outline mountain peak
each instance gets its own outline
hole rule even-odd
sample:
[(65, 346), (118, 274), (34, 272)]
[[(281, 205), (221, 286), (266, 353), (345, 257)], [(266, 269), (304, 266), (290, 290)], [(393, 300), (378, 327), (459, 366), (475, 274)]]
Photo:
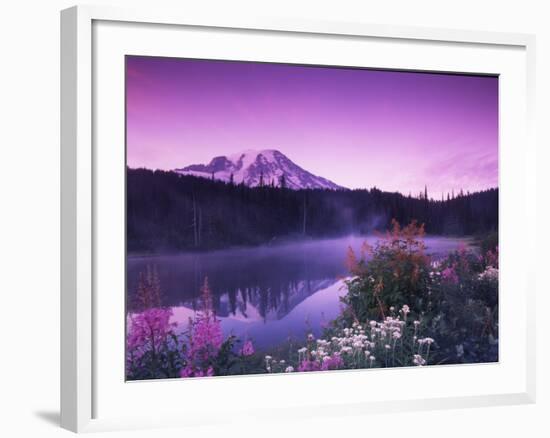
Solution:
[(288, 188), (296, 190), (308, 188), (313, 189), (330, 189), (335, 190), (344, 188), (329, 180), (315, 175), (305, 170), (296, 164), (280, 151), (276, 149), (248, 149), (241, 152), (225, 156), (219, 156), (212, 158), (208, 164), (195, 164), (174, 170), (178, 173), (207, 178), (211, 178), (227, 182), (233, 180), (236, 184), (243, 183), (249, 187), (253, 187), (262, 185), (279, 187), (283, 184)]

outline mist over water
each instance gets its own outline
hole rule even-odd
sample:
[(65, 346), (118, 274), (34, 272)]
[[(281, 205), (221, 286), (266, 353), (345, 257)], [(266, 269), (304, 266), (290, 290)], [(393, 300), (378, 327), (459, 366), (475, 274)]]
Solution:
[[(140, 257), (128, 257), (127, 266), (128, 305), (131, 310), (140, 272), (146, 272), (148, 265), (156, 268), (161, 284), (163, 305), (173, 308), (174, 318), (185, 325), (188, 319), (200, 305), (200, 289), (207, 276), (213, 295), (213, 302), (217, 316), (222, 320), (222, 328), (225, 335), (233, 334), (252, 338), (259, 348), (268, 347), (284, 341), (290, 337), (302, 338), (306, 332), (320, 333), (323, 325), (337, 316), (340, 310), (339, 297), (345, 293), (342, 280), (348, 275), (345, 263), (348, 246), (357, 251), (366, 240), (373, 245), (379, 237), (349, 236), (343, 238), (301, 241), (261, 247), (230, 249), (198, 253), (186, 253)], [(427, 253), (434, 255), (444, 254), (465, 244), (469, 245), (469, 240), (439, 237), (426, 237)]]

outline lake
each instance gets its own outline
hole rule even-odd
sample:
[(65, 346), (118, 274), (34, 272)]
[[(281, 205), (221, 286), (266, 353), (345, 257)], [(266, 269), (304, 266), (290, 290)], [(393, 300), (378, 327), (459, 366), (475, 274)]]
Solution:
[[(212, 291), (214, 307), (225, 335), (233, 334), (242, 339), (251, 338), (258, 349), (268, 348), (293, 338), (301, 340), (309, 333), (320, 334), (324, 325), (337, 316), (340, 311), (339, 297), (345, 293), (343, 280), (347, 274), (345, 263), (347, 250), (350, 246), (357, 251), (365, 240), (373, 244), (378, 237), (350, 236), (342, 238), (304, 241), (268, 246), (165, 255), (128, 257), (127, 266), (128, 299), (130, 304), (136, 291), (140, 272), (145, 272), (148, 266), (155, 266), (160, 280), (163, 305), (172, 307), (174, 320), (186, 326), (189, 319), (200, 306), (200, 290), (206, 276)], [(470, 241), (466, 239), (436, 237), (426, 237), (427, 253), (435, 255), (444, 254)]]

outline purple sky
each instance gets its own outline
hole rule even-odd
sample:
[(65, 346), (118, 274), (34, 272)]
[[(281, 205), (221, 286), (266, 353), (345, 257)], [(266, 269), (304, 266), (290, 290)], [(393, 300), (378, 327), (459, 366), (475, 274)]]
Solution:
[(452, 190), (474, 191), (498, 186), (498, 78), (490, 77), (295, 66), (280, 64), (194, 60), (147, 57), (127, 57), (127, 164), (131, 167), (145, 167), (153, 169), (172, 169), (192, 164), (209, 162), (214, 156), (228, 155), (248, 149), (278, 149), (303, 168), (349, 188), (369, 188), (376, 186), (384, 190), (416, 194), (427, 185), (430, 196), (437, 198)]

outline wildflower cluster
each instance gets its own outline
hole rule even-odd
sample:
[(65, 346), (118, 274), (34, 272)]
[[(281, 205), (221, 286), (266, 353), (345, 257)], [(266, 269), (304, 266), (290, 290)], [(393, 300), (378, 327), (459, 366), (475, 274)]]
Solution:
[(374, 318), (384, 318), (388, 313), (389, 307), (395, 307), (407, 303), (412, 307), (416, 306), (417, 301), (424, 295), (430, 282), (429, 274), (430, 270), (430, 258), (426, 253), (426, 247), (423, 241), (424, 227), (414, 222), (403, 228), (394, 220), (391, 230), (373, 246), (367, 245), (363, 246), (359, 255), (349, 248), (347, 262), (352, 278), (346, 282), (349, 291), (342, 300), (348, 306), (347, 315), (348, 321), (357, 320), (363, 321)]
[(499, 271), (498, 269), (493, 267), (494, 266), (488, 266), (485, 270), (478, 275), (478, 278), (483, 281), (498, 281)]
[(138, 375), (142, 378), (148, 378), (169, 377), (170, 372), (164, 373), (162, 369), (170, 369), (178, 366), (179, 359), (175, 353), (177, 341), (174, 330), (176, 324), (169, 322), (173, 312), (169, 309), (152, 308), (130, 316), (128, 325), (126, 365), (129, 375)]
[(285, 360), (277, 361), (271, 356), (266, 356), (266, 371), (271, 372), (287, 372), (322, 371), (340, 369), (357, 369), (379, 367), (423, 365), (428, 364), (430, 347), (436, 341), (429, 337), (420, 338), (420, 320), (407, 320), (407, 316), (410, 312), (409, 306), (403, 305), (396, 316), (388, 316), (382, 321), (371, 320), (363, 324), (356, 322), (350, 327), (334, 330), (331, 336), (330, 330), (326, 331), (326, 337), (315, 340), (312, 334), (308, 335), (306, 345), (297, 350), (296, 363), (286, 367), (280, 366), (281, 362), (286, 366)]
[[(424, 329), (430, 339), (437, 339), (437, 350), (429, 343), (423, 345), (425, 353), (430, 350), (434, 363), (447, 363), (493, 361), (498, 360), (498, 246), (494, 245), (495, 239), (491, 235), (491, 243), (480, 243), (481, 252), (474, 249), (469, 249), (464, 245), (442, 257), (435, 258), (429, 255), (423, 242), (423, 228), (413, 223), (403, 229), (394, 221), (393, 230), (373, 247), (362, 248), (360, 255), (350, 250), (348, 256), (351, 279), (347, 281), (348, 293), (342, 298), (347, 307), (335, 322), (336, 327), (348, 326), (355, 321), (384, 320), (399, 303), (408, 303), (408, 312), (399, 314), (403, 322), (408, 316), (423, 321)], [(389, 363), (393, 364), (394, 349), (392, 341), (387, 343)], [(406, 365), (409, 361), (398, 363), (402, 359), (396, 353), (395, 366)], [(413, 363), (424, 365), (423, 360), (419, 356)]]
[[(217, 375), (253, 373), (261, 370), (252, 340), (246, 340), (239, 350), (234, 346), (239, 342), (232, 335), (224, 339), (220, 322), (213, 310), (211, 292), (206, 278), (202, 290), (202, 307), (189, 322), (186, 330), (171, 321), (172, 309), (153, 307), (131, 314), (128, 319), (126, 375), (130, 380), (155, 378), (192, 377), (208, 377)], [(152, 303), (161, 301), (156, 294), (160, 290), (155, 279), (151, 284), (156, 286), (145, 288), (141, 283), (138, 288), (141, 292), (142, 302)], [(149, 291), (155, 292), (152, 296)], [(152, 278), (157, 278), (155, 273)]]
[(186, 365), (180, 372), (180, 377), (201, 377), (214, 375), (213, 363), (219, 352), (223, 341), (223, 337), (220, 322), (216, 317), (212, 309), (212, 300), (207, 278), (205, 280), (202, 290), (202, 297), (203, 303), (202, 310), (198, 312), (194, 319), (190, 319), (189, 323), (188, 340), (186, 360)]
[(136, 354), (142, 353), (148, 349), (154, 352), (159, 350), (163, 342), (165, 342), (175, 324), (170, 323), (170, 318), (173, 312), (169, 309), (163, 309), (153, 308), (137, 314), (130, 317), (130, 327), (128, 335), (128, 347), (136, 352)]

